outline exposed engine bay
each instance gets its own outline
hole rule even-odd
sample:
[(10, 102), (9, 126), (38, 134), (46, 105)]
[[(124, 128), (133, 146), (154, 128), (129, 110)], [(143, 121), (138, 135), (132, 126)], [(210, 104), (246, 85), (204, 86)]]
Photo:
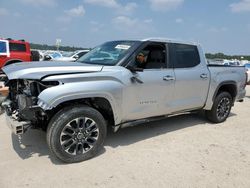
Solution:
[(56, 82), (43, 82), (35, 80), (14, 80), (6, 81), (5, 79), (5, 85), (9, 87), (9, 91), (10, 91), (8, 96), (2, 104), (8, 116), (11, 116), (18, 121), (29, 121), (34, 125), (38, 125), (47, 120), (46, 114), (43, 111), (37, 104), (38, 99), (38, 95), (44, 90), (50, 87), (58, 85), (59, 83), (55, 81)]

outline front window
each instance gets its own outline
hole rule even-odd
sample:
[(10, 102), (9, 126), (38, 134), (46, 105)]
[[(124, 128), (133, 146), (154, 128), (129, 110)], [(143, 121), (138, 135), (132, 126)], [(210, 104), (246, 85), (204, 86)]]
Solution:
[(90, 64), (110, 65), (116, 65), (128, 52), (136, 43), (136, 41), (111, 41), (113, 42), (108, 42), (101, 45), (95, 48), (89, 52), (85, 55), (78, 59), (77, 62), (80, 62)]
[(144, 69), (160, 69), (165, 68), (167, 67), (166, 56), (166, 48), (164, 43), (152, 43), (148, 45), (143, 49), (136, 54), (136, 58), (133, 66)]

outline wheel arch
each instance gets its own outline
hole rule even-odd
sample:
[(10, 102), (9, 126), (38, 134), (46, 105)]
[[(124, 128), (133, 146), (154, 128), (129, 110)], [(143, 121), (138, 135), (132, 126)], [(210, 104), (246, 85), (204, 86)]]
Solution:
[(212, 100), (214, 101), (216, 97), (217, 96), (222, 92), (227, 92), (232, 96), (233, 100), (233, 102), (235, 101), (237, 94), (237, 83), (234, 81), (227, 81), (220, 83), (217, 87), (213, 96), (213, 99)]
[(117, 118), (117, 116), (115, 110), (114, 104), (112, 104), (108, 98), (101, 96), (98, 96), (94, 97), (89, 97), (73, 99), (64, 100), (59, 103), (50, 110), (47, 110), (48, 116), (49, 114), (49, 119), (50, 119), (58, 112), (62, 109), (66, 107), (73, 106), (71, 107), (82, 105), (86, 105), (95, 109), (101, 113), (104, 118), (108, 123), (108, 124), (112, 126), (116, 124)]

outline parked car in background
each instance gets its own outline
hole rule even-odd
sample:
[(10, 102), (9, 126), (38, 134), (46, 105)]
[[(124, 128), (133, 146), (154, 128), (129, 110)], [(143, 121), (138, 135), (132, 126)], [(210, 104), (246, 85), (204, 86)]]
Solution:
[(248, 63), (244, 65), (246, 69), (247, 77), (248, 75), (247, 84), (250, 84), (250, 63)]
[(78, 50), (74, 52), (63, 53), (61, 57), (54, 58), (53, 61), (65, 61), (72, 62), (77, 60), (84, 55), (90, 51), (91, 50), (86, 49), (88, 50)]
[(44, 59), (42, 60), (47, 61), (53, 61), (54, 59), (62, 57), (62, 56), (61, 52), (55, 51), (48, 51), (44, 53)]
[(223, 65), (230, 66), (241, 66), (240, 62), (238, 61), (227, 61), (223, 63)]
[(37, 52), (35, 51), (31, 51), (30, 48), (30, 44), (26, 41), (22, 40), (4, 39), (0, 39), (0, 69), (7, 65), (9, 65), (15, 63), (24, 62), (35, 61), (39, 61), (39, 56)]
[(33, 51), (37, 51), (39, 57), (39, 61), (43, 61), (44, 59), (44, 52), (42, 50), (32, 49), (30, 50)]

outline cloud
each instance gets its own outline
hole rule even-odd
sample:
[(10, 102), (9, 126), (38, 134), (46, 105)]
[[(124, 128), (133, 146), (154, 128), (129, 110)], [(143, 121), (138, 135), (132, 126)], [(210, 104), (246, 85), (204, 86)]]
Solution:
[(174, 21), (177, 23), (183, 23), (183, 19), (182, 18), (178, 18)]
[(21, 13), (17, 12), (16, 11), (13, 15), (17, 18), (19, 18), (23, 15)]
[(151, 19), (146, 19), (145, 18), (144, 23), (152, 23), (154, 21)]
[(224, 27), (210, 27), (208, 30), (209, 32), (214, 33), (219, 33), (228, 31), (228, 28)]
[(114, 18), (112, 22), (117, 25), (123, 26), (122, 25), (127, 27), (131, 27), (137, 24), (138, 23), (138, 19), (133, 18), (135, 19), (133, 19), (125, 16), (119, 16), (115, 18)]
[(152, 19), (149, 19), (141, 20), (137, 18), (131, 18), (127, 16), (120, 16), (113, 18), (112, 23), (114, 24), (120, 28), (130, 28), (137, 27), (135, 28), (139, 27), (143, 27), (152, 23), (153, 22)]
[(99, 6), (110, 8), (111, 8), (115, 9), (118, 14), (123, 15), (129, 15), (137, 8), (137, 4), (134, 2), (130, 2), (126, 4), (124, 4), (124, 5), (117, 2), (117, 0), (86, 0), (83, 2), (94, 5)]
[(85, 10), (83, 6), (82, 5), (78, 5), (80, 6), (73, 8), (69, 10), (66, 10), (65, 13), (70, 17), (79, 17), (84, 16), (85, 12)]
[(133, 2), (129, 2), (131, 3), (127, 3), (125, 6), (121, 6), (121, 4), (119, 8), (121, 11), (119, 12), (123, 12), (128, 13), (132, 12), (137, 8), (137, 4)]
[(5, 16), (9, 14), (9, 11), (8, 10), (4, 8), (0, 8), (0, 16)]
[(185, 0), (148, 0), (150, 4), (152, 10), (157, 11), (166, 11), (175, 9), (179, 7), (184, 1)]
[(127, 16), (118, 16), (112, 19), (112, 23), (115, 29), (127, 35), (132, 35), (137, 37), (138, 38), (153, 32), (152, 21), (152, 19), (147, 19), (143, 20), (136, 18), (131, 18)]
[(72, 21), (72, 18), (81, 17), (85, 15), (85, 10), (83, 6), (81, 5), (77, 6), (79, 7), (72, 8), (68, 10), (66, 10), (64, 11), (64, 15), (60, 16), (56, 18), (56, 21), (66, 23), (68, 23)]
[(46, 27), (45, 27), (41, 30), (45, 33), (49, 33), (50, 30)]
[(90, 21), (91, 27), (91, 31), (95, 32), (99, 32), (104, 26), (104, 24), (102, 24), (96, 21)]
[(60, 16), (56, 18), (57, 23), (58, 22), (67, 23), (71, 22), (72, 18), (68, 16), (62, 15), (64, 16)]
[(117, 0), (86, 0), (83, 2), (90, 4), (101, 6), (113, 8), (115, 8), (119, 6), (117, 2), (115, 1)]
[(250, 11), (250, 0), (241, 0), (240, 2), (236, 3), (234, 3), (230, 4), (231, 11), (234, 12), (245, 12)]
[(131, 2), (124, 5), (120, 4), (118, 4), (118, 6), (114, 9), (116, 9), (116, 13), (120, 15), (130, 15), (134, 12), (137, 7), (137, 4), (133, 2)]
[(48, 6), (50, 7), (56, 5), (56, 0), (21, 0), (21, 2), (29, 5), (38, 6)]

